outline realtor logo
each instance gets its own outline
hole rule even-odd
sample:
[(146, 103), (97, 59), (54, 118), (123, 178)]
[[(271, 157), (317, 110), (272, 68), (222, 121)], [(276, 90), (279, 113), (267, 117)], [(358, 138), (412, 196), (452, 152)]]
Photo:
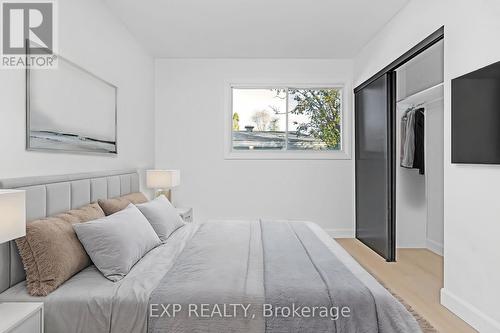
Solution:
[(4, 0), (2, 3), (2, 60), (1, 64), (3, 68), (24, 68), (27, 66), (46, 68), (53, 68), (56, 58), (54, 54), (55, 39), (54, 37), (55, 27), (54, 2), (49, 0), (47, 1), (10, 1)]

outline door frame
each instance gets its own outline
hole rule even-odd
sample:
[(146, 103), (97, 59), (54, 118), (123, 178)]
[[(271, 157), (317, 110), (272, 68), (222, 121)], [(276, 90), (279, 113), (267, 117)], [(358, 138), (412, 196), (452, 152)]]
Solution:
[(356, 93), (385, 74), (395, 70), (404, 64), (429, 48), (438, 42), (444, 39), (444, 26), (441, 27), (409, 50), (385, 67), (379, 71), (371, 77), (353, 89), (355, 94)]
[[(388, 75), (387, 116), (388, 157), (389, 161), (388, 166), (388, 180), (390, 181), (388, 195), (388, 238), (388, 257), (385, 261), (392, 262), (396, 262), (396, 170), (397, 166), (396, 155), (396, 103), (397, 96), (396, 95), (396, 70), (403, 65), (443, 39), (444, 41), (445, 28), (446, 27), (442, 26), (427, 37), (395, 60), (358, 86), (354, 88), (354, 95), (378, 79), (387, 74)], [(357, 183), (355, 179), (355, 197), (357, 197)], [(356, 157), (353, 162), (356, 163)], [(356, 222), (356, 230), (357, 228), (357, 220)]]

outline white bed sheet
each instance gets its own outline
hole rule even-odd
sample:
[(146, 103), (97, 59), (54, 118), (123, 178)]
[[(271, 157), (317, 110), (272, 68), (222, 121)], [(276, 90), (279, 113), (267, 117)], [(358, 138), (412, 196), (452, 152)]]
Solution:
[(97, 332), (145, 332), (147, 328), (147, 312), (149, 296), (160, 280), (171, 267), (187, 242), (200, 226), (196, 224), (188, 224), (178, 230), (163, 244), (152, 250), (147, 254), (135, 265), (127, 276), (118, 282), (113, 282), (107, 279), (92, 265), (78, 273), (46, 297), (35, 297), (28, 295), (25, 280), (0, 294), (0, 301), (35, 301), (44, 303), (45, 319), (45, 331), (50, 333)]

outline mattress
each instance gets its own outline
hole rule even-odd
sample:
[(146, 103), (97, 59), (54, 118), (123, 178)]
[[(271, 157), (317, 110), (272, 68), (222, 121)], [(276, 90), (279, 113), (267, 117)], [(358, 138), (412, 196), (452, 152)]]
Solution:
[[(177, 230), (166, 243), (152, 250), (137, 263), (126, 277), (118, 282), (112, 282), (103, 277), (99, 271), (93, 266), (88, 267), (70, 279), (47, 297), (32, 297), (28, 295), (23, 281), (0, 294), (0, 301), (43, 301), (45, 309), (45, 328), (47, 332), (55, 333), (88, 332), (131, 332), (136, 333), (148, 331), (148, 315), (150, 299), (169, 271), (173, 271), (177, 260), (182, 258), (183, 250), (188, 248), (197, 233), (201, 229), (200, 225), (192, 223)], [(420, 332), (418, 325), (414, 319), (398, 301), (352, 258), (339, 244), (314, 223), (303, 222), (324, 245), (373, 295), (378, 321), (384, 323), (383, 332)], [(227, 234), (223, 238), (232, 236)]]
[(107, 279), (92, 265), (78, 273), (46, 297), (33, 297), (28, 294), (25, 281), (19, 283), (0, 294), (0, 301), (35, 301), (44, 303), (44, 320), (46, 332), (54, 333), (91, 332), (95, 333), (106, 332), (145, 332), (147, 328), (147, 310), (150, 295), (161, 279), (172, 266), (176, 258), (183, 249), (186, 243), (198, 229), (198, 224), (187, 224), (171, 235), (167, 242), (150, 251), (134, 266), (126, 277), (116, 283)]

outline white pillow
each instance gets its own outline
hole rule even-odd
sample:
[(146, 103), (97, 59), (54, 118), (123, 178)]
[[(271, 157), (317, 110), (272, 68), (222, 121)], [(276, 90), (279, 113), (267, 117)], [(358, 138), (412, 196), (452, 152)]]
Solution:
[(161, 240), (165, 242), (173, 232), (184, 225), (183, 221), (168, 199), (164, 195), (160, 195), (155, 199), (146, 203), (135, 205), (147, 219)]
[(121, 280), (140, 259), (148, 252), (162, 243), (147, 220), (137, 208), (132, 203), (127, 208), (106, 217), (84, 223), (77, 223), (72, 225), (79, 239), (92, 261), (105, 277), (112, 281), (116, 281)]

